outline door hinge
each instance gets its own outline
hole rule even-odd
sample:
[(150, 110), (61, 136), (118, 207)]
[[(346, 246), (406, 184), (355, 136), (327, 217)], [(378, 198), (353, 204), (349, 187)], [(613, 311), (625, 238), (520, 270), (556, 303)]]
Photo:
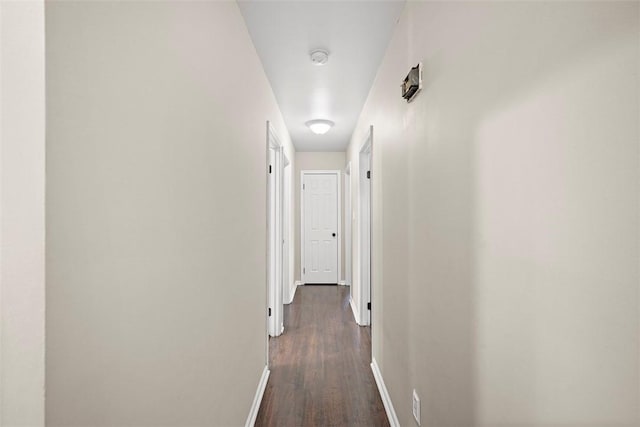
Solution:
[(306, 272), (306, 268), (303, 268), (303, 274), (307, 273)]
[(306, 187), (304, 183), (303, 185), (303, 189), (304, 191)]
[(273, 173), (272, 172), (272, 165), (269, 165), (269, 174)]
[(271, 308), (268, 308), (268, 316), (271, 317)]
[(371, 302), (368, 302), (367, 305), (367, 309), (370, 310), (371, 310)]
[(371, 179), (371, 171), (367, 171), (367, 175), (366, 173), (367, 179)]

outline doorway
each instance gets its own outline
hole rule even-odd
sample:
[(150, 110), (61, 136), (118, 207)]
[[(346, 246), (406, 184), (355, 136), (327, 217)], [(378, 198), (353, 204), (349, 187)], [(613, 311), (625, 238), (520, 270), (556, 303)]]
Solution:
[(283, 244), (283, 261), (282, 266), (283, 270), (282, 289), (283, 300), (285, 304), (290, 304), (293, 299), (295, 290), (292, 286), (293, 282), (293, 278), (291, 257), (292, 253), (291, 246), (291, 193), (292, 189), (291, 182), (293, 176), (291, 170), (291, 164), (285, 153), (283, 152), (284, 171), (283, 172), (283, 220), (282, 224), (283, 230), (282, 236)]
[(360, 247), (359, 255), (360, 275), (360, 302), (359, 306), (360, 318), (359, 324), (364, 326), (371, 324), (371, 216), (371, 181), (373, 176), (372, 169), (372, 146), (373, 126), (371, 126), (359, 154), (359, 215), (360, 231), (359, 235)]
[(271, 124), (267, 121), (267, 261), (267, 324), (268, 334), (273, 337), (281, 335), (284, 329), (283, 314), (283, 267), (285, 240), (283, 239), (284, 211), (283, 195), (284, 191), (283, 179), (285, 163), (288, 163), (281, 144)]
[[(345, 251), (345, 271), (344, 284), (351, 287), (352, 283), (352, 206), (351, 193), (352, 195), (351, 186), (351, 162), (349, 162), (345, 168), (344, 197), (345, 204), (344, 221)], [(353, 297), (352, 292), (350, 297)]]
[(301, 275), (303, 284), (338, 284), (339, 279), (340, 263), (341, 232), (340, 227), (340, 170), (329, 170), (325, 171), (301, 171)]

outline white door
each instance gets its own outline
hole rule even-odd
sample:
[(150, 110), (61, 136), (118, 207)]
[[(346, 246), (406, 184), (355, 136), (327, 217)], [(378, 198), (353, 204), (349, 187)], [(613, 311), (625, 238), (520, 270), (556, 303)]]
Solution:
[(338, 178), (336, 173), (304, 173), (303, 181), (304, 204), (303, 208), (304, 234), (303, 282), (309, 284), (319, 283), (338, 284), (338, 240), (337, 236), (338, 230)]

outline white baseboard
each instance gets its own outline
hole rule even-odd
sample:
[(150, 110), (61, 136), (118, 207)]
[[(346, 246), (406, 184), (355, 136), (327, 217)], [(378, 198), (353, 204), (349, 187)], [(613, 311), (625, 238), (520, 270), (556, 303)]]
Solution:
[(268, 380), (270, 372), (267, 366), (265, 366), (256, 391), (254, 398), (245, 426), (248, 427), (253, 427), (256, 421), (257, 416), (264, 393)]
[(359, 312), (353, 299), (354, 298), (350, 298), (350, 304), (354, 317), (355, 320), (358, 325), (360, 325), (360, 317)]
[(301, 286), (305, 284), (304, 282), (300, 281), (295, 281), (296, 286)]
[(372, 359), (371, 367), (385, 410), (391, 427), (401, 427), (399, 422), (387, 389), (375, 358)]
[(294, 282), (293, 290), (291, 293), (291, 297), (289, 301), (287, 302), (284, 303), (286, 304), (290, 304), (293, 302), (297, 288), (301, 282), (297, 281)]
[(338, 282), (338, 285), (345, 286), (346, 286), (346, 281), (342, 280)]

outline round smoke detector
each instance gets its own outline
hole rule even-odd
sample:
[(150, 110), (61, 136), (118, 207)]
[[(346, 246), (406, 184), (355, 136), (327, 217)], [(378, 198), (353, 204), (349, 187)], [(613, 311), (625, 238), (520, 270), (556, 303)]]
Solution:
[(328, 51), (321, 49), (315, 49), (317, 50), (313, 50), (310, 54), (310, 57), (313, 64), (319, 66), (326, 64), (328, 61), (329, 54)]

